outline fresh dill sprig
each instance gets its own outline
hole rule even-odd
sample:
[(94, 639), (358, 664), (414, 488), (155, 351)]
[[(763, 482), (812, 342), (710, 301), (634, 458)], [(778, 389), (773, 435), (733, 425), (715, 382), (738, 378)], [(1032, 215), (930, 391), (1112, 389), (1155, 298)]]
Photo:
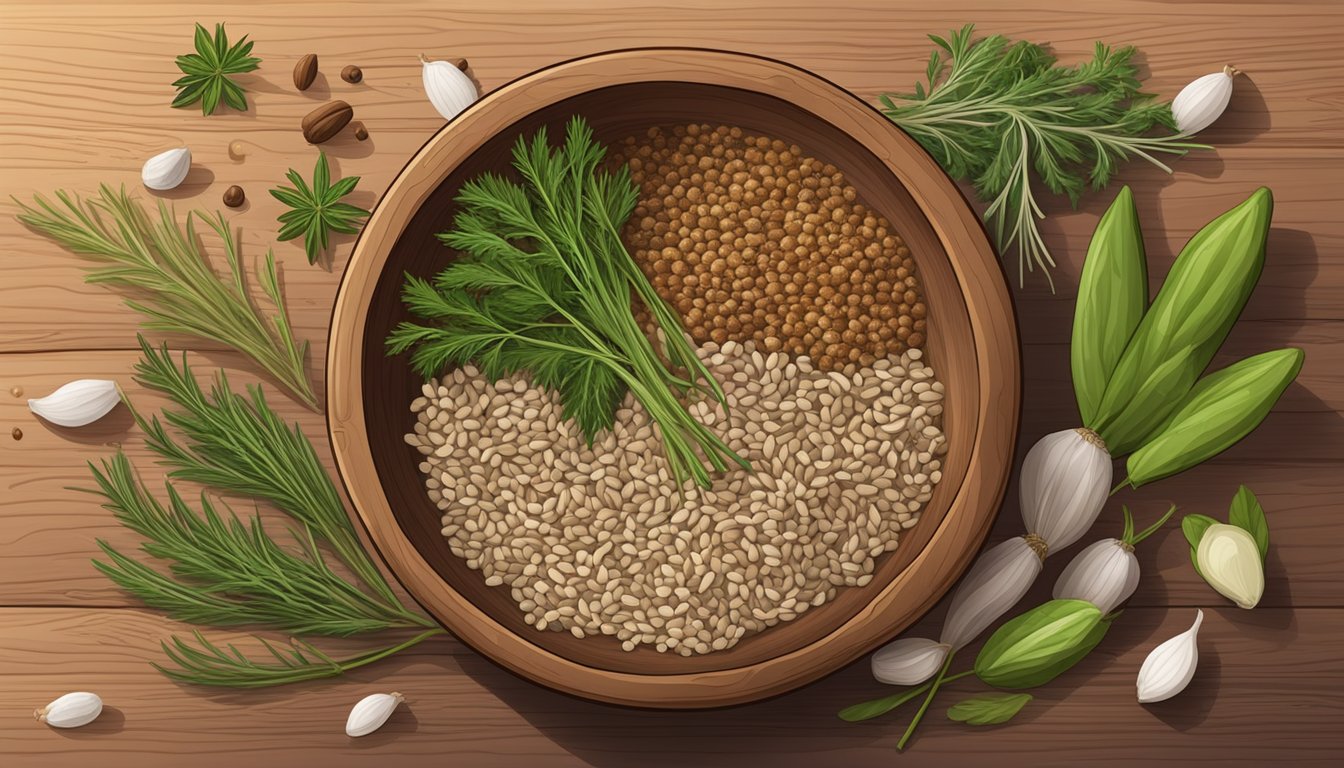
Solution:
[(176, 108), (187, 107), (199, 100), (204, 115), (211, 115), (222, 101), (235, 110), (243, 111), (247, 109), (245, 90), (228, 76), (255, 71), (262, 59), (250, 56), (253, 45), (246, 36), (231, 46), (223, 24), (216, 24), (213, 39), (202, 25), (197, 22), (195, 26), (194, 41), (195, 52), (177, 57), (175, 63), (185, 75), (171, 84), (179, 90), (171, 105)]
[(269, 190), (270, 194), (290, 208), (277, 219), (282, 226), (278, 234), (278, 240), (285, 241), (303, 236), (306, 256), (311, 265), (328, 249), (331, 233), (356, 234), (363, 219), (369, 215), (368, 211), (340, 200), (354, 190), (361, 177), (356, 176), (342, 178), (332, 184), (328, 160), (324, 152), (320, 151), (310, 186), (296, 170), (288, 169), (286, 176), (294, 187), (281, 186)]
[[(1209, 148), (1177, 133), (1169, 105), (1142, 91), (1132, 60), (1137, 51), (1132, 45), (1114, 49), (1098, 42), (1092, 58), (1076, 66), (1063, 66), (1041, 45), (994, 35), (973, 42), (973, 24), (943, 36), (929, 35), (936, 47), (927, 65), (925, 82), (916, 82), (913, 93), (880, 95), (885, 114), (922, 144), (953, 178), (972, 180), (979, 196), (989, 204), (985, 214), (1001, 251), (1017, 247), (1019, 283), (1025, 280), (1025, 271), (1048, 271), (1055, 263), (1036, 225), (1044, 216), (1033, 191), (1033, 175), (1053, 193), (1066, 195), (1074, 205), (1085, 188), (1101, 189), (1110, 181), (1118, 163), (1137, 156), (1170, 173), (1170, 169), (1155, 154), (1184, 155), (1188, 150)], [(1173, 133), (1152, 135), (1159, 128)]]
[[(535, 383), (559, 394), (566, 418), (576, 421), (589, 440), (613, 424), (615, 408), (630, 390), (659, 426), (671, 470), (678, 483), (690, 479), (707, 488), (711, 480), (700, 455), (717, 471), (747, 463), (688, 413), (679, 396), (697, 392), (725, 402), (721, 387), (695, 355), (678, 318), (653, 290), (620, 241), (619, 230), (636, 206), (637, 191), (624, 166), (614, 173), (598, 170), (605, 152), (581, 117), (569, 121), (563, 146), (551, 149), (544, 128), (529, 141), (520, 136), (512, 155), (522, 184), (488, 173), (465, 183), (457, 199), (462, 208), (451, 230), (438, 237), (462, 254), (431, 281), (407, 275), (403, 298), (410, 312), (429, 324), (401, 323), (386, 340), (390, 355), (411, 351), (411, 364), (421, 376), (434, 376), (445, 367), (473, 362), (491, 379), (527, 370)], [(636, 297), (649, 308), (663, 334), (658, 351), (634, 318), (632, 303)]]
[[(152, 220), (141, 205), (130, 198), (124, 187), (118, 191), (102, 184), (99, 196), (84, 200), (57, 190), (58, 205), (38, 194), (33, 208), (15, 200), (21, 209), (18, 220), (66, 248), (98, 264), (85, 275), (88, 282), (107, 284), (133, 293), (126, 305), (147, 317), (143, 327), (153, 331), (197, 336), (234, 349), (252, 359), (307, 407), (316, 408), (316, 399), (303, 368), (309, 344), (295, 340), (281, 292), (273, 256), (269, 251), (258, 274), (261, 289), (275, 308), (268, 316), (250, 300), (233, 232), (221, 214), (190, 213), (182, 229), (167, 206), (159, 202), (157, 221)], [(193, 221), (198, 217), (221, 239), (228, 268), (227, 279), (212, 270), (198, 241)]]

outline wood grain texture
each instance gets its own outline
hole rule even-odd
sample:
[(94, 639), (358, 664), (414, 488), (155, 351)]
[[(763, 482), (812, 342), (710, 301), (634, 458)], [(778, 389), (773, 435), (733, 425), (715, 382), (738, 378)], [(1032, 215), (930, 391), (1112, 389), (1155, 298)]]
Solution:
[[(147, 457), (124, 419), (101, 433), (47, 432), (8, 391), (15, 385), (39, 395), (78, 375), (125, 375), (135, 358), (130, 351), (137, 320), (110, 291), (82, 284), (79, 260), (0, 215), (0, 371), (0, 605), (56, 606), (0, 614), (0, 761), (7, 765), (261, 765), (521, 765), (739, 764), (759, 756), (779, 765), (1064, 765), (1150, 762), (1332, 764), (1339, 748), (1344, 663), (1338, 652), (1344, 589), (1338, 577), (1338, 501), (1344, 486), (1344, 229), (1338, 180), (1344, 168), (1343, 6), (1332, 0), (1267, 3), (1251, 0), (1198, 3), (1122, 0), (1112, 2), (875, 0), (677, 3), (513, 0), (493, 3), (394, 2), (64, 3), (10, 0), (0, 4), (0, 193), (24, 198), (62, 186), (89, 193), (101, 181), (136, 183), (139, 165), (154, 152), (189, 142), (197, 167), (170, 203), (214, 209), (228, 184), (243, 184), (251, 202), (232, 216), (249, 260), (275, 247), (297, 325), (318, 351), (309, 366), (319, 378), (330, 308), (351, 239), (339, 239), (332, 271), (308, 267), (296, 243), (273, 244), (279, 206), (264, 193), (290, 166), (309, 172), (316, 155), (297, 132), (300, 117), (324, 98), (345, 98), (371, 131), (368, 143), (337, 140), (326, 149), (342, 173), (363, 176), (355, 201), (369, 208), (405, 162), (441, 123), (421, 94), (415, 53), (466, 56), (485, 90), (563, 58), (631, 45), (711, 46), (776, 57), (811, 70), (866, 98), (907, 87), (922, 73), (927, 34), (976, 21), (981, 30), (1051, 42), (1066, 61), (1078, 60), (1097, 39), (1140, 46), (1149, 89), (1169, 99), (1187, 80), (1232, 61), (1246, 72), (1222, 121), (1202, 135), (1217, 151), (1174, 161), (1175, 175), (1131, 164), (1118, 177), (1137, 194), (1156, 286), (1181, 243), (1200, 225), (1264, 183), (1275, 190), (1276, 211), (1265, 275), (1219, 361), (1289, 343), (1308, 350), (1302, 375), (1264, 425), (1241, 445), (1196, 470), (1118, 498), (1148, 520), (1173, 500), (1186, 511), (1222, 516), (1238, 481), (1253, 486), (1269, 511), (1274, 540), (1264, 610), (1232, 612), (1190, 570), (1174, 527), (1139, 550), (1145, 576), (1126, 619), (1093, 659), (1041, 694), (1048, 708), (1013, 725), (974, 731), (944, 722), (936, 709), (910, 753), (893, 755), (903, 718), (855, 730), (829, 719), (836, 708), (876, 692), (860, 662), (798, 693), (748, 707), (694, 714), (655, 713), (587, 704), (527, 684), (447, 639), (353, 678), (256, 696), (182, 691), (146, 666), (172, 625), (141, 611), (87, 609), (129, 603), (87, 566), (98, 536), (130, 549), (135, 543), (90, 499), (65, 489), (86, 482), (83, 463), (122, 441), (148, 474)], [(1087, 196), (1077, 212), (1051, 198), (1043, 231), (1060, 264), (1053, 296), (1038, 279), (1014, 291), (1024, 349), (1024, 406), (1019, 453), (1042, 433), (1074, 424), (1067, 344), (1076, 277), (1091, 229), (1110, 198)], [(263, 69), (244, 77), (254, 106), (244, 115), (169, 109), (172, 56), (189, 50), (191, 23), (222, 21), (256, 39)], [(1147, 648), (1186, 625), (1188, 612), (1166, 606), (1216, 606), (1204, 633), (1209, 680), (1156, 710), (1131, 704), (1133, 673)], [(383, 685), (414, 690), (410, 720), (394, 720), (386, 734), (352, 743), (339, 734), (347, 705)], [(100, 690), (117, 709), (91, 731), (57, 733), (31, 723), (32, 707), (78, 687)], [(308, 51), (320, 54), (324, 74), (307, 94), (292, 91), (292, 64)], [(990, 541), (1019, 532), (1013, 487)], [(335, 75), (347, 62), (361, 65), (366, 82), (350, 87)], [(243, 382), (236, 357), (212, 353), (197, 364), (224, 365)], [(1049, 561), (1035, 594), (1046, 592), (1068, 553)], [(322, 416), (292, 412), (310, 435), (322, 435)], [(1115, 534), (1110, 511), (1085, 540)], [(234, 138), (249, 145), (241, 163), (227, 157)], [(27, 434), (18, 444), (7, 436), (16, 425)], [(942, 606), (925, 620), (931, 632)]]

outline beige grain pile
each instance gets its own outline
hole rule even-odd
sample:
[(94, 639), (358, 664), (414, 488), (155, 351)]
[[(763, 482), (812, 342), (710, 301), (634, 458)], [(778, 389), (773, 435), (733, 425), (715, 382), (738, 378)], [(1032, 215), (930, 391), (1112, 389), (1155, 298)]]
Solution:
[(615, 428), (589, 448), (552, 395), (518, 376), (491, 384), (469, 366), (429, 383), (411, 406), (418, 422), (406, 441), (419, 450), (429, 495), (442, 511), (442, 531), (455, 555), (483, 573), (489, 585), (506, 585), (528, 621), (539, 629), (615, 637), (627, 651), (644, 644), (686, 655), (730, 648), (746, 635), (792, 619), (833, 597), (838, 588), (869, 583), (878, 557), (896, 548), (900, 531), (913, 526), (941, 477), (943, 388), (916, 348), (848, 374), (815, 370), (807, 356), (794, 359), (731, 342), (701, 346), (699, 354), (726, 392), (730, 416), (704, 402), (692, 404), (691, 414), (715, 431), (754, 467), (720, 475), (709, 490), (675, 487), (653, 425), (632, 396), (618, 410)]

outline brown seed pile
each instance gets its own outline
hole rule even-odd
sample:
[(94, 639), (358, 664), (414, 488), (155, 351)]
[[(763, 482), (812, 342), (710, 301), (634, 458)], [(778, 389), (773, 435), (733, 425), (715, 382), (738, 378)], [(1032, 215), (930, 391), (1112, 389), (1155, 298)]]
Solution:
[(858, 201), (857, 191), (834, 166), (804, 154), (799, 146), (745, 133), (741, 128), (692, 124), (669, 129), (651, 128), (644, 137), (626, 139), (614, 155), (614, 162), (628, 164), (641, 196), (622, 237), (660, 295), (681, 313), (688, 331), (697, 342), (753, 341), (763, 350), (810, 356), (821, 370), (849, 370), (924, 344), (926, 309), (910, 250), (886, 220)]
[(795, 359), (732, 342), (702, 345), (699, 354), (726, 392), (730, 417), (706, 401), (691, 404), (691, 413), (752, 463), (754, 473), (740, 470), (719, 475), (710, 489), (675, 488), (652, 421), (632, 396), (619, 408), (614, 428), (589, 448), (554, 396), (518, 375), (492, 384), (468, 365), (426, 385), (411, 407), (418, 421), (406, 440), (420, 452), (429, 496), (442, 511), (442, 529), (453, 553), (484, 574), (487, 584), (507, 586), (528, 621), (539, 629), (615, 637), (627, 651), (644, 644), (687, 656), (731, 647), (746, 635), (792, 619), (831, 598), (839, 587), (869, 583), (878, 557), (896, 547), (900, 530), (913, 526), (941, 477), (943, 388), (916, 348), (848, 374), (816, 370), (806, 356)]

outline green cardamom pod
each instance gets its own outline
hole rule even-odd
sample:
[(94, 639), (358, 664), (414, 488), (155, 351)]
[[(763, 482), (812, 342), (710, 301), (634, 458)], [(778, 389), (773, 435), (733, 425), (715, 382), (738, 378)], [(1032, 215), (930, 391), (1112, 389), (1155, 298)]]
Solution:
[(1172, 415), (1143, 446), (1129, 456), (1127, 461), (1128, 483), (1135, 487), (1175, 474), (1198, 464), (1230, 447), (1256, 427), (1264, 418), (1302, 366), (1304, 354), (1297, 348), (1284, 348), (1247, 358), (1205, 377), (1176, 406)]
[(1273, 206), (1271, 190), (1261, 187), (1244, 202), (1212, 221), (1193, 236), (1182, 250), (1149, 309), (1138, 326), (1110, 378), (1095, 417), (1095, 427), (1115, 457), (1127, 454), (1139, 448), (1172, 414), (1216, 353), (1242, 310), (1261, 273)]
[(1095, 228), (1081, 273), (1071, 338), (1071, 366), (1074, 389), (1083, 425), (1092, 427), (1108, 382), (1147, 307), (1148, 291), (1145, 250), (1136, 207), (1129, 187), (1124, 186)]
[(1001, 626), (988, 640), (978, 655), (974, 665), (975, 674), (987, 684), (1006, 689), (1025, 689), (1045, 684), (1076, 664), (1101, 641), (1110, 626), (1098, 607), (1086, 601), (1073, 599), (1055, 599), (1033, 608)]

